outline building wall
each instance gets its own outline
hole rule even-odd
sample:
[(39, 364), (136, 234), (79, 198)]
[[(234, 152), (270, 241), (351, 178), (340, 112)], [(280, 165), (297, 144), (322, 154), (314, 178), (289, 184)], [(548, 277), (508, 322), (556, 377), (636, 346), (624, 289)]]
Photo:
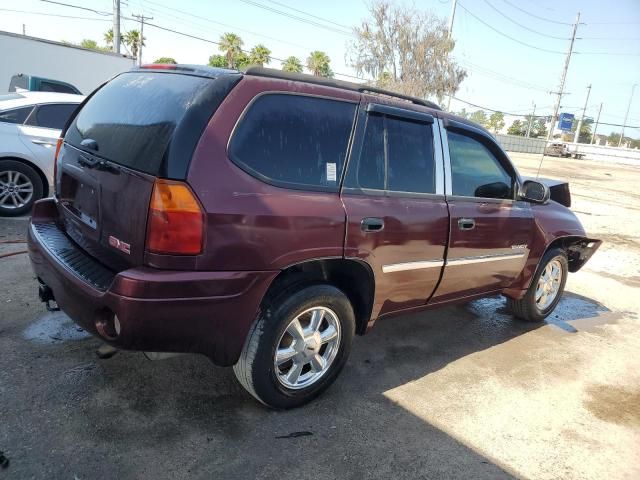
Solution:
[(7, 93), (9, 86), (10, 80), (13, 75), (20, 73), (53, 79), (66, 82), (75, 86), (84, 94), (88, 94), (105, 81), (117, 74), (135, 67), (135, 62), (133, 58), (106, 52), (98, 52), (78, 47), (69, 46), (59, 43), (0, 31), (0, 50), (1, 54), (0, 69), (0, 93)]
[(495, 137), (500, 145), (507, 151), (526, 153), (542, 154), (546, 145), (546, 141), (544, 139), (528, 138), (520, 136), (497, 134)]

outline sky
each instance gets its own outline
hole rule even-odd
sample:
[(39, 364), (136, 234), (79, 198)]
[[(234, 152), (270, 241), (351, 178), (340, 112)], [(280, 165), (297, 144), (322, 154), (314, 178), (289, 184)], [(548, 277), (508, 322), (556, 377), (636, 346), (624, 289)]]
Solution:
[[(530, 113), (536, 103), (536, 114), (551, 115), (556, 97), (548, 93), (558, 89), (572, 28), (579, 10), (581, 15), (573, 54), (570, 64), (561, 111), (579, 115), (586, 100), (587, 85), (592, 84), (586, 115), (595, 118), (602, 102), (601, 122), (622, 125), (634, 82), (640, 83), (640, 0), (462, 0), (458, 0), (452, 31), (456, 45), (452, 55), (469, 74), (456, 94), (457, 98), (486, 108), (519, 114)], [(137, 13), (152, 17), (151, 23), (215, 42), (224, 32), (235, 32), (243, 38), (245, 50), (261, 42), (271, 49), (273, 58), (285, 58), (293, 54), (304, 61), (312, 50), (323, 50), (331, 57), (331, 66), (338, 78), (349, 80), (358, 74), (349, 66), (348, 45), (354, 39), (349, 30), (368, 18), (368, 0), (295, 1), (290, 0), (122, 0), (122, 13), (125, 18)], [(0, 0), (0, 30), (21, 33), (24, 24), (27, 35), (49, 39), (79, 42), (86, 38), (103, 43), (103, 33), (111, 27), (111, 18), (94, 12), (36, 0)], [(160, 56), (170, 56), (182, 63), (206, 64), (210, 55), (220, 53), (216, 44), (171, 33), (148, 25), (145, 29), (146, 46), (143, 50), (143, 62), (151, 62)], [(431, 12), (449, 22), (452, 0), (417, 0), (410, 2), (396, 1), (400, 4)], [(60, 0), (60, 2), (104, 12), (112, 12), (112, 0)], [(640, 127), (640, 84), (631, 104), (628, 125)], [(451, 109), (473, 111), (476, 107), (453, 100)], [(619, 132), (621, 127), (602, 125), (597, 133)], [(138, 28), (137, 23), (124, 18), (122, 27), (125, 31)], [(640, 139), (640, 128), (627, 128), (625, 135)], [(274, 60), (269, 66), (280, 69), (280, 63)], [(66, 18), (50, 15), (63, 15), (83, 18)]]

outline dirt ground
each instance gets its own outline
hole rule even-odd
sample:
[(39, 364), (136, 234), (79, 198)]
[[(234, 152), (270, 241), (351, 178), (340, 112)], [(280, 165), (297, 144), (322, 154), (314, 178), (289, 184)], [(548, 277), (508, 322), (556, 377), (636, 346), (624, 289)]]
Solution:
[[(549, 321), (541, 325), (522, 324), (508, 316), (501, 298), (491, 298), (432, 312), (381, 321), (368, 336), (356, 338), (351, 358), (336, 384), (313, 404), (288, 412), (269, 411), (258, 404), (236, 383), (231, 370), (215, 367), (204, 357), (182, 356), (158, 362), (147, 361), (142, 354), (123, 352), (105, 361), (94, 355), (100, 343), (75, 327), (62, 313), (47, 313), (36, 297), (36, 284), (24, 253), (0, 259), (0, 449), (11, 463), (0, 471), (0, 479), (189, 478), (299, 478), (303, 479), (432, 478), (640, 479), (640, 168), (546, 157), (540, 175), (571, 181), (574, 209), (591, 235), (606, 242), (582, 271), (569, 277), (566, 295)], [(0, 219), (0, 242), (24, 239), (25, 219)], [(535, 175), (540, 156), (512, 155), (523, 175)], [(24, 250), (24, 243), (1, 243), (0, 254)]]

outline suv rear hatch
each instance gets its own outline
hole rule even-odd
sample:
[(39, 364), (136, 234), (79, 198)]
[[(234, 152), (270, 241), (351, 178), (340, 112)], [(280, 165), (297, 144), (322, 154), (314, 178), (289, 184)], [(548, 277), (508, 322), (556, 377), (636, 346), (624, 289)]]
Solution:
[(117, 271), (144, 264), (146, 229), (150, 201), (156, 179), (185, 180), (193, 152), (204, 129), (218, 106), (241, 77), (238, 73), (217, 69), (208, 70), (200, 75), (183, 67), (172, 67), (177, 70), (151, 70), (143, 68), (119, 75), (95, 92), (81, 108), (67, 129), (58, 158), (56, 178), (56, 193), (61, 224), (69, 236), (90, 255), (111, 269)]

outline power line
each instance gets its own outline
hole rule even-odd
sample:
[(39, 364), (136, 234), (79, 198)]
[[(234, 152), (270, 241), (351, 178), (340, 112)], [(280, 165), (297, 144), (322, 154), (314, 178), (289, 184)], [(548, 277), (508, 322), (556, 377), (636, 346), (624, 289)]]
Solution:
[[(513, 41), (529, 48), (534, 49), (548, 53), (559, 54), (564, 54), (565, 52), (555, 50), (551, 50), (542, 48), (532, 45), (510, 36), (492, 26), (471, 12), (462, 4), (458, 1), (458, 5), (466, 11), (470, 15), (478, 21), (500, 35), (505, 37)], [(246, 0), (240, 0), (243, 1), (248, 1)]]
[(547, 93), (550, 91), (551, 88), (538, 85), (503, 74), (473, 63), (463, 58), (453, 57), (453, 59), (470, 68), (472, 72), (477, 68), (477, 73), (483, 73), (489, 77), (495, 78), (514, 85), (529, 89), (536, 90)]
[(42, 2), (59, 5), (83, 10), (92, 12), (102, 16), (111, 16), (112, 14), (113, 13), (101, 11), (85, 7), (74, 5), (69, 4), (51, 0), (41, 0)]
[(512, 7), (534, 18), (551, 23), (570, 26), (574, 24), (571, 23), (563, 22), (546, 18), (532, 13), (516, 5), (515, 5), (507, 0), (502, 0), (506, 3)]
[[(453, 99), (466, 104), (480, 109), (485, 110), (492, 112), (501, 113), (512, 116), (517, 116), (521, 117), (525, 115), (519, 113), (509, 112), (502, 110), (497, 110), (486, 107), (472, 103), (454, 96)], [(535, 115), (534, 118), (542, 118), (547, 117), (550, 115)]]
[(240, 0), (241, 2), (284, 16), (288, 18), (294, 19), (320, 28), (347, 36), (351, 36), (351, 32), (344, 31), (344, 30), (332, 27), (306, 18), (291, 14), (287, 12), (268, 6), (252, 0)]
[(490, 7), (500, 15), (521, 28), (542, 36), (549, 38), (561, 40), (571, 40), (567, 37), (561, 37), (547, 34), (528, 27), (518, 22), (507, 15), (497, 8), (487, 0), (484, 0), (486, 4)]
[(293, 7), (274, 0), (268, 0), (269, 2), (289, 9), (308, 16), (337, 26), (351, 31), (351, 27), (338, 23), (326, 18), (315, 15), (299, 9)]
[(0, 8), (0, 11), (29, 14), (33, 15), (37, 15), (63, 18), (84, 20), (103, 21), (111, 21), (110, 19), (89, 17), (74, 16), (68, 15), (54, 14), (42, 12), (38, 12), (19, 10)]

